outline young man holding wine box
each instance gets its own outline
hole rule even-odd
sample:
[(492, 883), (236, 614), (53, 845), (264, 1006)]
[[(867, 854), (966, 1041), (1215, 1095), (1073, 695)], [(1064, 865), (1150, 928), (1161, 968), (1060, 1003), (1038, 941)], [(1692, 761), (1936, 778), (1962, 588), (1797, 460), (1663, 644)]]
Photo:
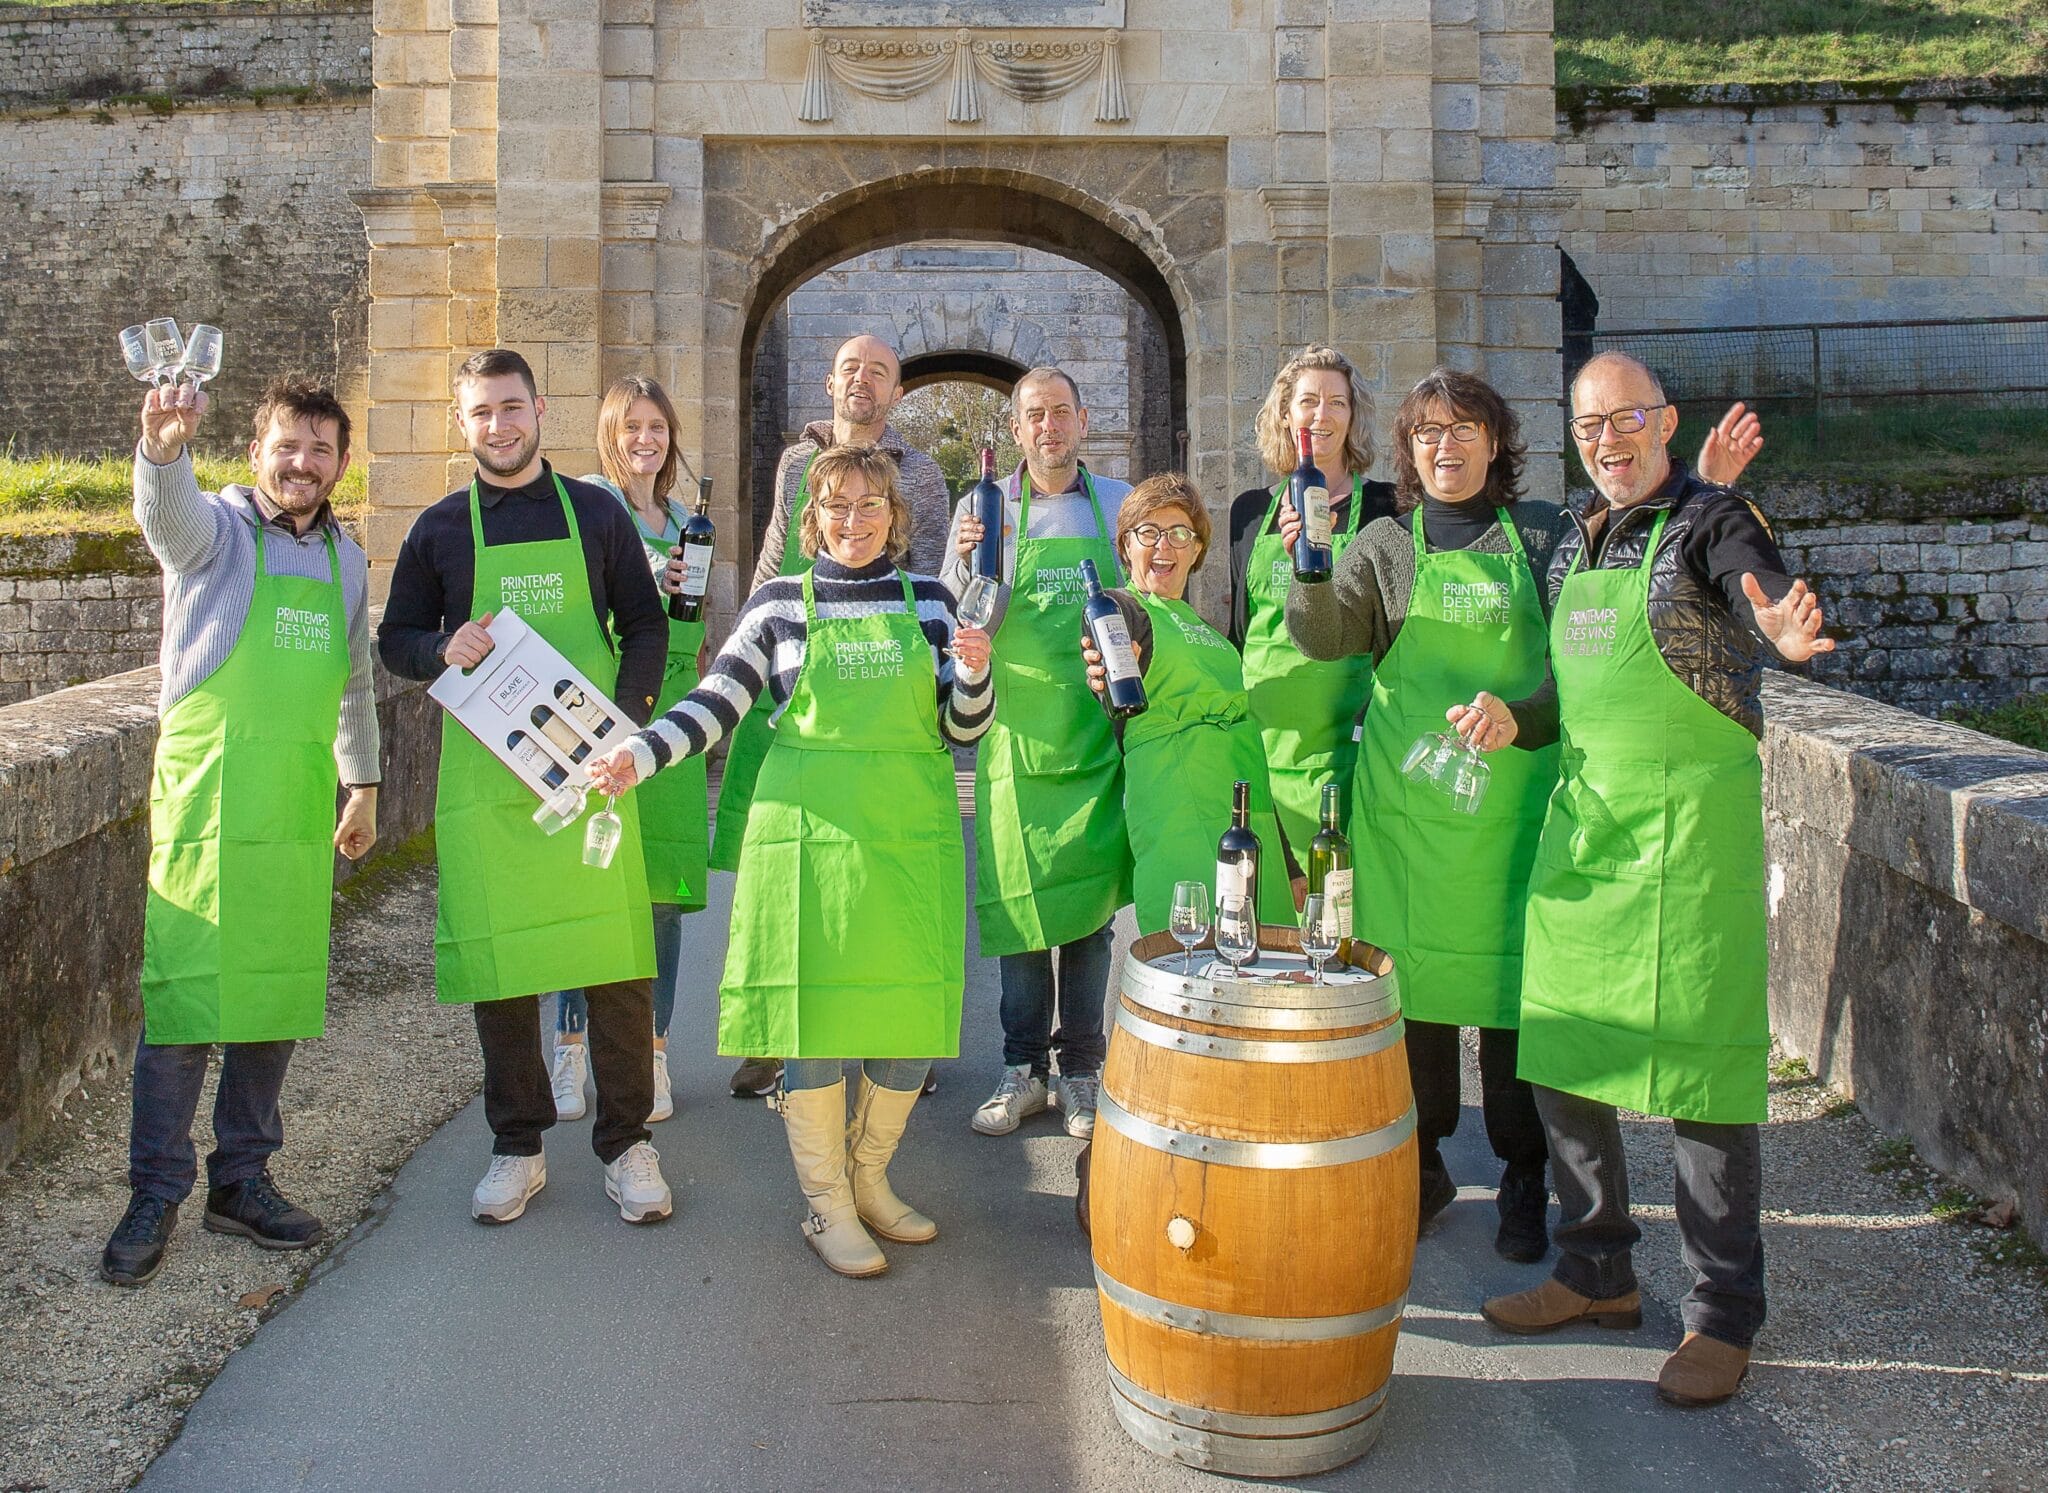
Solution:
[[(337, 525), (328, 497), (348, 467), (349, 419), (330, 389), (289, 377), (268, 386), (255, 412), (254, 485), (201, 492), (188, 453), (209, 402), (196, 382), (154, 388), (144, 402), (134, 475), (135, 514), (165, 572), (161, 716), (151, 787), (151, 847), (141, 989), (144, 1023), (135, 1058), (130, 1158), (131, 1202), (101, 1256), (102, 1278), (135, 1287), (154, 1278), (198, 1169), (190, 1130), (214, 1043), (224, 1045), (203, 1227), (277, 1250), (304, 1249), (324, 1236), (321, 1221), (287, 1201), (269, 1175), (268, 1160), (283, 1144), (279, 1093), (296, 1040), (323, 1035), (334, 850), (358, 859), (374, 844), (380, 744), (372, 685), (365, 554)], [(350, 789), (336, 825), (337, 783)]]
[[(592, 1145), (605, 1167), (606, 1191), (629, 1223), (657, 1222), (673, 1208), (646, 1125), (653, 1103), (652, 983), (655, 961), (636, 805), (621, 805), (626, 841), (606, 869), (583, 865), (579, 834), (546, 835), (532, 823), (533, 795), (452, 717), (444, 720), (436, 812), (439, 900), (436, 928), (436, 987), (441, 1002), (473, 1004), (484, 1064), (486, 1113), (495, 1138), (493, 1160), (471, 1203), (479, 1223), (510, 1223), (547, 1181), (541, 1134), (558, 1118), (537, 1019), (540, 992), (582, 988), (589, 1008), (589, 1044), (599, 1093)], [(380, 655), (395, 675), (424, 679), (481, 663), (493, 645), (486, 623), (500, 609), (511, 608), (615, 700), (636, 725), (647, 722), (661, 685), (669, 646), (668, 621), (640, 538), (627, 509), (605, 490), (558, 476), (540, 453), (541, 400), (527, 362), (514, 351), (496, 348), (470, 357), (454, 380), (458, 418), (478, 465), (474, 480), (420, 513), (400, 550), (379, 635)]]
[[(979, 745), (976, 768), (977, 919), (981, 954), (1000, 958), (1005, 1069), (997, 1089), (971, 1121), (979, 1134), (1008, 1135), (1029, 1115), (1057, 1105), (1070, 1135), (1091, 1136), (1105, 1043), (1101, 1013), (1111, 967), (1110, 920), (1131, 895), (1131, 860), (1122, 817), (1122, 760), (1108, 722), (1076, 667), (1074, 648), (1082, 627), (1081, 561), (1092, 560), (1104, 581), (1121, 575), (1113, 541), (1128, 484), (1092, 475), (1079, 460), (1088, 420), (1074, 380), (1055, 367), (1027, 371), (1012, 391), (1012, 432), (1025, 458), (998, 486), (1002, 523), (994, 664), (1003, 711)], [(941, 576), (957, 598), (966, 590), (985, 531), (972, 492), (956, 508)]]

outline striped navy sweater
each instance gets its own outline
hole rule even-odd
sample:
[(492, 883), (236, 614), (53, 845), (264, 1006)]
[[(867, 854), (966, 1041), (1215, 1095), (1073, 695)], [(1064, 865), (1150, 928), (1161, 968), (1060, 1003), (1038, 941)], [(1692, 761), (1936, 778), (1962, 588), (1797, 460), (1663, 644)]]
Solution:
[[(641, 779), (681, 759), (704, 752), (734, 730), (765, 686), (770, 691), (777, 722), (793, 693), (808, 648), (801, 576), (782, 576), (754, 591), (700, 685), (628, 742)], [(954, 597), (937, 578), (912, 574), (911, 579), (921, 629), (931, 650), (937, 682), (935, 705), (940, 734), (953, 745), (968, 746), (984, 733), (993, 716), (994, 692), (989, 674), (969, 679), (944, 652), (957, 626)], [(852, 570), (821, 554), (815, 564), (815, 604), (821, 620), (849, 619), (902, 608), (902, 587), (897, 567), (885, 557)]]

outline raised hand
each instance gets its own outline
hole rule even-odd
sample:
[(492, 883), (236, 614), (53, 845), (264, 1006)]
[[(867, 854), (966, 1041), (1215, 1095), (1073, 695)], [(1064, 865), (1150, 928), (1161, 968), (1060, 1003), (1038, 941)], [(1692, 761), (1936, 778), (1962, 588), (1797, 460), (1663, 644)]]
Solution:
[(1742, 578), (1743, 592), (1752, 607), (1758, 628), (1785, 661), (1797, 663), (1806, 661), (1816, 654), (1835, 650), (1835, 641), (1820, 634), (1824, 621), (1818, 599), (1803, 580), (1795, 580), (1786, 595), (1776, 603), (1771, 602), (1752, 573), (1745, 572)]
[(1451, 707), (1446, 713), (1447, 719), (1459, 735), (1480, 752), (1489, 752), (1511, 746), (1518, 734), (1518, 725), (1504, 701), (1489, 692), (1480, 691), (1470, 704)]
[(1699, 474), (1707, 480), (1723, 486), (1732, 486), (1764, 445), (1760, 417), (1741, 402), (1734, 403), (1708, 434), (1702, 446), (1697, 463)]
[(209, 398), (200, 387), (175, 381), (149, 390), (144, 401), (141, 414), (141, 450), (146, 459), (159, 466), (174, 461), (195, 436), (209, 404)]

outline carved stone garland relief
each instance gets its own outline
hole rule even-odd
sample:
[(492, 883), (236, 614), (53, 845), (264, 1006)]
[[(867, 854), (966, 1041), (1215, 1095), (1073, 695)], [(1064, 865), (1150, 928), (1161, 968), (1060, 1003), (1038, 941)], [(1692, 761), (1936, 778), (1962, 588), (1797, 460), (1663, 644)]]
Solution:
[(879, 39), (834, 35), (813, 27), (799, 116), (804, 122), (828, 122), (833, 115), (832, 79), (868, 97), (897, 101), (916, 96), (950, 71), (949, 122), (974, 123), (982, 119), (979, 85), (983, 81), (1010, 97), (1031, 103), (1060, 97), (1099, 76), (1095, 120), (1115, 124), (1130, 119), (1119, 54), (1120, 36), (1112, 29), (1096, 39), (1067, 41), (1006, 41), (977, 37), (965, 27), (944, 39)]

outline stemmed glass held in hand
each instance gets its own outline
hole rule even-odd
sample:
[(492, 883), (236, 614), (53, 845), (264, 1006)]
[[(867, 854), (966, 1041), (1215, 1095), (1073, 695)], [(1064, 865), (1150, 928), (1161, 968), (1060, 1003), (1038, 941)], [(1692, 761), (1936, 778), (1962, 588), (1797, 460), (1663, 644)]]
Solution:
[(1312, 893), (1305, 896), (1299, 939), (1301, 949), (1311, 964), (1312, 984), (1323, 984), (1323, 966), (1336, 953), (1339, 943), (1339, 932), (1334, 909), (1328, 906), (1325, 893)]
[(1232, 894), (1219, 899), (1216, 913), (1215, 940), (1217, 949), (1231, 966), (1233, 978), (1241, 979), (1243, 966), (1256, 955), (1258, 944), (1258, 924), (1249, 899), (1241, 894)]
[[(957, 603), (956, 614), (960, 626), (985, 630), (993, 617), (998, 595), (998, 582), (977, 573), (972, 576)], [(944, 651), (950, 657), (958, 658), (957, 649), (949, 644)]]
[(1170, 929), (1173, 936), (1183, 947), (1183, 975), (1189, 974), (1192, 952), (1209, 933), (1211, 924), (1208, 887), (1202, 881), (1187, 880), (1177, 882), (1174, 887)]
[(204, 324), (194, 325), (185, 341), (183, 355), (173, 379), (191, 378), (196, 389), (208, 380), (217, 376), (221, 369), (223, 349), (223, 335), (219, 328)]
[(1452, 797), (1455, 808), (1467, 814), (1478, 814), (1490, 782), (1490, 768), (1476, 748), (1457, 732), (1427, 732), (1411, 746), (1401, 765), (1402, 772), (1412, 781), (1429, 783)]
[(155, 386), (159, 381), (163, 370), (158, 363), (146, 329), (142, 324), (125, 327), (118, 335), (125, 364), (131, 375), (140, 381)]
[(605, 807), (591, 817), (587, 825), (583, 853), (584, 864), (602, 869), (608, 869), (618, 849), (623, 834), (623, 822), (615, 810), (617, 795), (607, 793)]

